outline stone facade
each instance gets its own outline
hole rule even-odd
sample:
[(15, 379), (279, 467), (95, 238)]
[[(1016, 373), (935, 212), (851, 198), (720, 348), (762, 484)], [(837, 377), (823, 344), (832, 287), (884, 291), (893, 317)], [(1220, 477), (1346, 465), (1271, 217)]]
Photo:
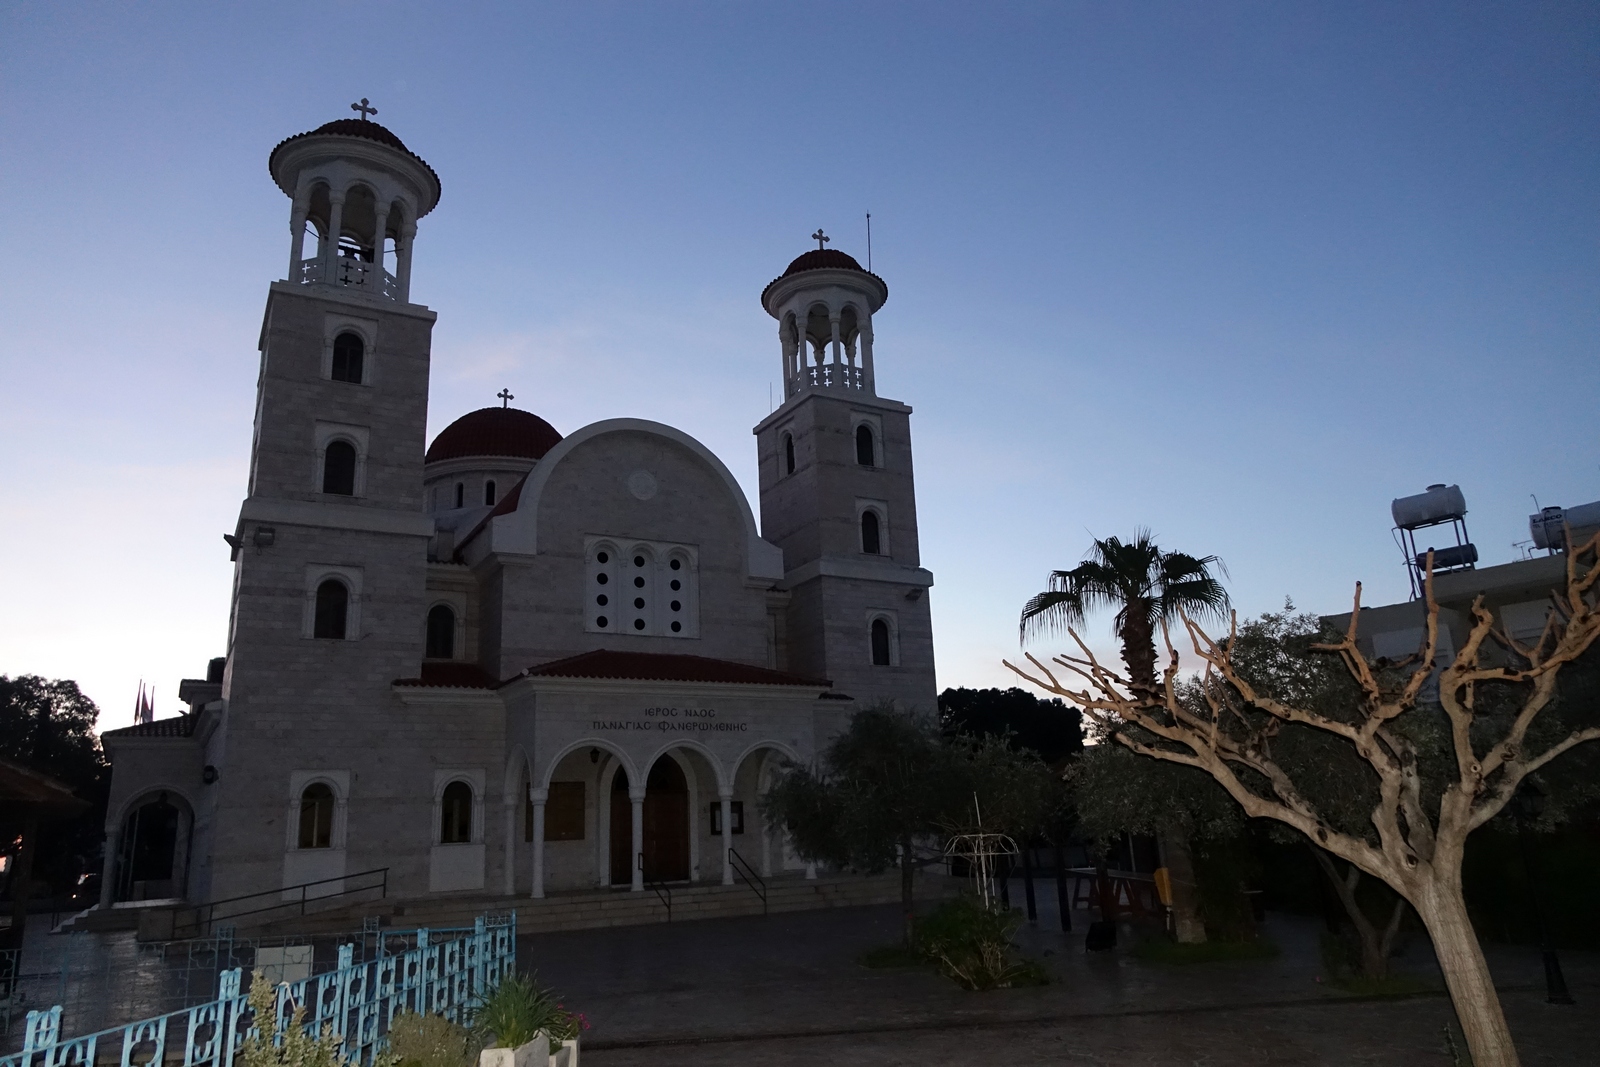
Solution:
[(133, 895), (131, 874), (171, 866), (170, 890), (190, 900), (216, 900), (319, 882), (312, 894), (337, 892), (346, 876), (386, 867), (391, 896), (492, 892), (518, 894), (664, 881), (732, 880), (730, 848), (764, 873), (804, 867), (760, 820), (759, 798), (780, 760), (811, 761), (856, 708), (884, 699), (930, 711), (935, 700), (928, 572), (920, 567), (908, 407), (873, 394), (870, 323), (888, 288), (842, 253), (806, 253), (762, 297), (780, 327), (786, 401), (755, 429), (760, 460), (760, 523), (726, 465), (685, 432), (639, 419), (605, 420), (562, 437), (539, 418), (503, 405), (465, 415), (424, 448), (433, 312), (408, 300), (414, 223), (438, 201), (437, 177), (386, 129), (348, 120), (284, 142), (273, 155), (273, 176), (293, 199), (291, 276), (268, 290), (248, 492), (232, 536), (235, 578), (227, 657), (214, 681), (185, 683), (190, 715), (106, 733), (114, 767), (104, 904)]

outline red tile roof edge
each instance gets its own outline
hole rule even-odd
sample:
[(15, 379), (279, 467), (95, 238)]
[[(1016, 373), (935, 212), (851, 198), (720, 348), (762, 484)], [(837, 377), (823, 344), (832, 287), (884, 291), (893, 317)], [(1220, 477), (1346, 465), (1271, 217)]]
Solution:
[(692, 655), (617, 651), (601, 649), (529, 667), (518, 677), (559, 677), (708, 683), (713, 684), (752, 684), (809, 687), (831, 687), (831, 681), (811, 678), (742, 663)]

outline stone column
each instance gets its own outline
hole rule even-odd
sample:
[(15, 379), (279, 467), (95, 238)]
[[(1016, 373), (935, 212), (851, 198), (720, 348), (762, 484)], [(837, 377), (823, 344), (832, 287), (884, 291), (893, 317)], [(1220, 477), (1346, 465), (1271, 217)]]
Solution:
[[(772, 846), (771, 836), (766, 819), (758, 814), (761, 824), (760, 834), (761, 838), (761, 875), (769, 880), (772, 876), (772, 862), (771, 858)], [(760, 807), (758, 801), (758, 813)]]
[(843, 363), (841, 336), (841, 327), (840, 316), (833, 312), (830, 316), (831, 346), (832, 358), (836, 368)]
[(630, 792), (629, 797), (631, 808), (631, 832), (632, 850), (630, 858), (630, 865), (632, 870), (631, 881), (631, 891), (642, 892), (644, 888), (644, 873), (642, 867), (643, 837), (643, 811), (644, 797), (640, 795), (636, 796)]
[(860, 346), (862, 370), (862, 390), (871, 395), (875, 395), (875, 389), (872, 346), (873, 337), (870, 318), (860, 324)]
[(372, 294), (383, 297), (385, 273), (383, 265), (384, 258), (383, 247), (387, 225), (388, 208), (380, 203), (377, 208), (374, 242), (373, 278), (370, 283)]
[(336, 283), (340, 237), (342, 229), (342, 210), (345, 197), (341, 194), (330, 198), (331, 205), (328, 232), (324, 239), (322, 281), (326, 283)]
[(397, 242), (397, 278), (398, 298), (400, 302), (409, 302), (409, 290), (411, 275), (412, 249), (416, 229), (414, 223), (407, 223), (401, 228)]
[(296, 200), (291, 215), (291, 255), (286, 280), (294, 284), (299, 284), (302, 279), (303, 240), (308, 211), (307, 205)]
[(548, 791), (539, 789), (530, 789), (530, 796), (532, 800), (532, 897), (541, 900), (545, 895), (544, 874), (545, 808)]
[(723, 867), (722, 884), (726, 886), (734, 885), (734, 876), (731, 856), (732, 842), (732, 794), (721, 794), (720, 799), (722, 830), (721, 841), (723, 853)]
[(115, 883), (117, 857), (120, 851), (122, 834), (122, 828), (118, 826), (111, 826), (106, 828), (106, 833), (99, 906), (103, 910), (107, 910), (112, 906)]
[(515, 804), (516, 794), (508, 790), (504, 798), (503, 805), (504, 824), (503, 875), (504, 894), (509, 896), (514, 894), (515, 841), (516, 815)]

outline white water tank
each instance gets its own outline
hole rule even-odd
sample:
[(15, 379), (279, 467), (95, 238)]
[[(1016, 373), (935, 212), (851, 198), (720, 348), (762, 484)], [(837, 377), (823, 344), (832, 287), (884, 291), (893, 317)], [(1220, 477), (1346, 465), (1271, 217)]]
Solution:
[(1541, 513), (1529, 516), (1530, 531), (1535, 547), (1541, 549), (1560, 549), (1565, 547), (1565, 528), (1587, 531), (1600, 525), (1600, 500), (1570, 508), (1550, 507), (1543, 508)]
[(1467, 512), (1463, 494), (1458, 485), (1434, 484), (1421, 494), (1394, 499), (1391, 505), (1391, 513), (1396, 526), (1407, 530), (1462, 518)]

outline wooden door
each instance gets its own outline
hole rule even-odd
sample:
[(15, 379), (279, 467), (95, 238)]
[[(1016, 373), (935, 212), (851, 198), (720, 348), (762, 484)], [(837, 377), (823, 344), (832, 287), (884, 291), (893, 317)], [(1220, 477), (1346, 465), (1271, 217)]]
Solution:
[(634, 862), (632, 854), (632, 809), (629, 797), (626, 772), (619, 768), (614, 778), (610, 799), (610, 882), (614, 885), (631, 885)]
[(673, 759), (663, 756), (649, 772), (644, 809), (644, 872), (647, 881), (687, 881), (690, 873), (689, 822), (689, 803), (687, 783), (682, 771)]

